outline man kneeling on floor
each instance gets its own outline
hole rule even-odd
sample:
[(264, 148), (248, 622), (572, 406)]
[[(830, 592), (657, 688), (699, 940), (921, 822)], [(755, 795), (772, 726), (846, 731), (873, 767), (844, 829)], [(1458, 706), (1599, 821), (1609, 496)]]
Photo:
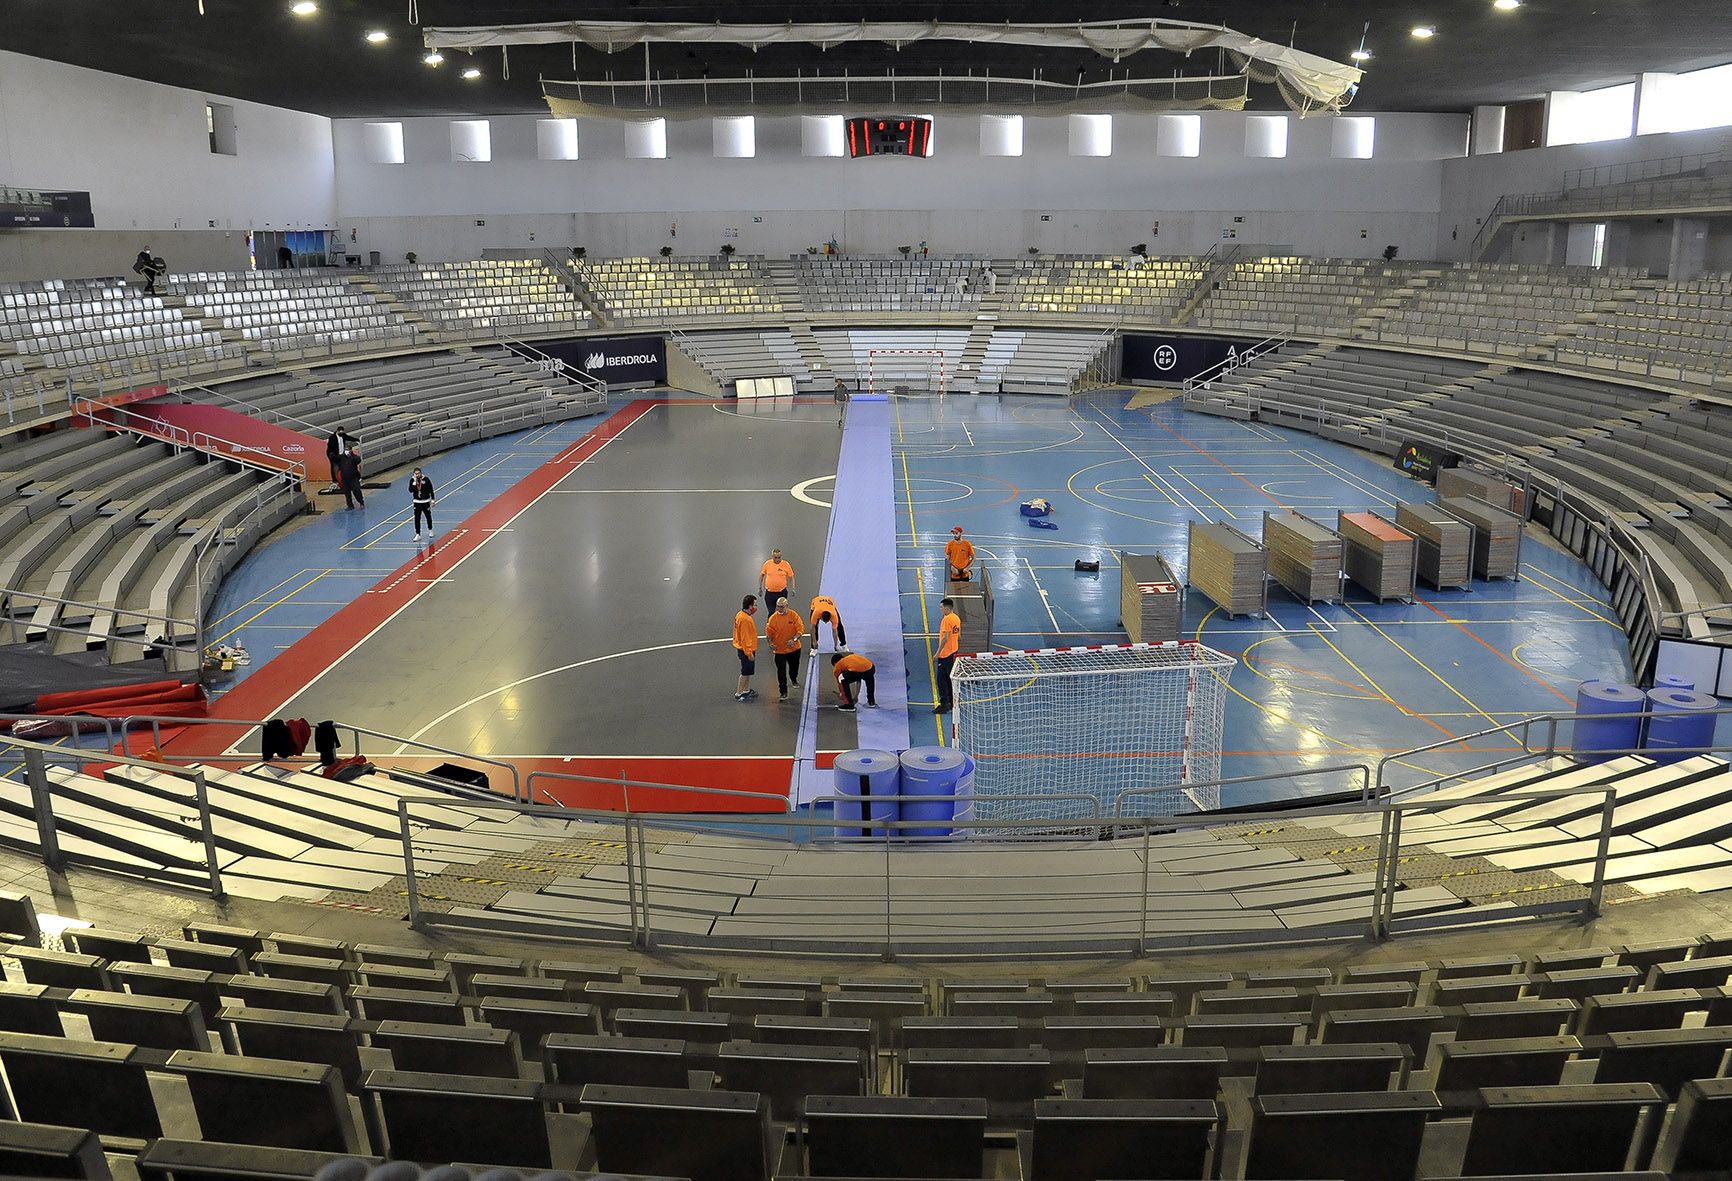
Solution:
[(875, 697), (875, 666), (873, 661), (857, 652), (831, 655), (830, 661), (841, 701), (837, 708), (845, 712), (854, 712), (856, 708), (853, 686), (863, 684), (866, 698), (865, 704), (867, 708), (877, 708)]

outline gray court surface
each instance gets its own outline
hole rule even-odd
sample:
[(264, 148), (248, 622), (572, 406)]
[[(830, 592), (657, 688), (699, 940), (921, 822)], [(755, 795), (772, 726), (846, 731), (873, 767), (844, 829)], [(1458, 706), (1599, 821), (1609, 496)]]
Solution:
[[(726, 405), (658, 404), (453, 569), (284, 707), (285, 714), (331, 717), (480, 754), (515, 756), (582, 755), (793, 756), (800, 696), (778, 705), (768, 645), (760, 644), (755, 703), (732, 700), (738, 668), (728, 637), (742, 594), (755, 593), (758, 568), (776, 545), (796, 567), (796, 605), (804, 614), (822, 563), (830, 509), (795, 497), (794, 487), (836, 471), (839, 436), (832, 407), (799, 405), (747, 418)], [(852, 719), (831, 712), (821, 718), (820, 749), (852, 746)], [(807, 494), (828, 503), (832, 484), (826, 479)], [(848, 587), (827, 588), (847, 611)]]

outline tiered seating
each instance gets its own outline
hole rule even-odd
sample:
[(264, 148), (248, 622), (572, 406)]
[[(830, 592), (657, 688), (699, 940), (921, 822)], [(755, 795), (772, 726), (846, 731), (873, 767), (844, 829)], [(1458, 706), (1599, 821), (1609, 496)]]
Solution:
[(1421, 286), (1410, 301), (1393, 311), (1378, 329), (1379, 338), (1429, 346), (1523, 356), (1536, 345), (1551, 340), (1631, 283), (1636, 273), (1618, 267), (1604, 270), (1544, 268), (1514, 264), (1482, 265), (1459, 264), (1434, 279), (1415, 279)]
[(124, 435), (67, 428), (39, 438), (0, 447), (0, 614), (20, 627), (8, 640), (47, 640), (55, 652), (102, 650), (114, 661), (137, 660), (164, 640), (185, 644), (193, 639), (192, 628), (169, 628), (164, 618), (189, 620), (214, 598), (220, 579), (260, 538), (306, 503), (301, 489), (260, 472)]
[(735, 381), (744, 378), (779, 376), (793, 376), (797, 388), (811, 388), (817, 383), (788, 331), (784, 330), (751, 331), (681, 334), (675, 344), (709, 373), (726, 390), (731, 390)]
[(969, 335), (967, 329), (853, 329), (845, 330), (817, 329), (813, 333), (833, 374), (853, 387), (864, 388), (870, 379), (881, 390), (901, 385), (922, 388), (936, 381), (940, 357), (925, 354), (898, 355), (897, 350), (939, 350), (947, 382), (958, 382), (958, 366)]
[(1368, 309), (1390, 294), (1402, 272), (1379, 261), (1290, 257), (1264, 257), (1238, 262), (1199, 308), (1193, 319), (1198, 327), (1246, 329), (1271, 335), (1283, 332), (1343, 336)]
[(239, 361), (239, 349), (225, 346), (220, 335), (189, 319), (156, 296), (148, 296), (119, 278), (0, 284), (0, 353), (11, 352), (24, 359), (24, 366), (12, 365), (14, 378), (33, 365), (77, 372), (82, 381), (104, 377), (218, 367)]
[[(747, 1181), (796, 1176), (1104, 1177), (1138, 1175), (1267, 1179), (1326, 1173), (1353, 1181), (1642, 1169), (1723, 1173), (1732, 1163), (1720, 1062), (1732, 1044), (1729, 937), (1417, 962), (1230, 972), (1191, 968), (1049, 979), (754, 973), (625, 965), (592, 956), (539, 959), (334, 940), (199, 923), (159, 938), (75, 926), (59, 948), (42, 948), (28, 900), (12, 896), (1, 1060), (18, 1116), (0, 1134), (0, 1152), (27, 1153), (36, 1175), (76, 1175), (63, 1162), (100, 1160), (104, 1149), (146, 1177), (178, 1168), (303, 1178), (339, 1156)], [(190, 1104), (201, 1136), (192, 1140), (173, 1103)]]
[(1678, 284), (1640, 284), (1638, 296), (1614, 318), (1588, 325), (1558, 348), (1560, 362), (1657, 377), (1702, 385), (1732, 381), (1732, 275), (1724, 274)]
[[(988, 264), (978, 259), (890, 258), (856, 259), (826, 256), (801, 255), (795, 259), (804, 302), (810, 310), (829, 312), (969, 312), (978, 308), (984, 288), (982, 273)], [(958, 282), (965, 284), (966, 290), (958, 291)]]
[(1017, 329), (1000, 329), (992, 332), (974, 384), (979, 390), (1013, 393), (1070, 393), (1080, 376), (1109, 344), (1103, 334), (1025, 331)]
[(379, 305), (372, 297), (343, 278), (311, 269), (241, 272), (196, 272), (170, 279), (168, 291), (182, 298), (208, 321), (233, 331), (254, 347), (267, 353), (294, 352), (313, 346), (327, 351), (334, 346), (381, 348), (414, 342), (414, 330), (396, 313)]
[(577, 331), (592, 324), (592, 319), (551, 270), (537, 259), (485, 259), (447, 263), (389, 266), (369, 271), (367, 278), (414, 308), (442, 331), (486, 335), (545, 335)]
[(663, 320), (674, 321), (735, 316), (760, 316), (779, 312), (782, 307), (759, 257), (741, 256), (702, 258), (625, 258), (578, 263), (579, 272), (616, 322), (629, 324)]
[[(366, 471), (378, 472), (409, 460), (518, 428), (600, 412), (606, 399), (546, 374), (521, 356), (502, 348), (463, 349), (317, 367), (225, 384), (214, 390), (189, 389), (186, 396), (211, 401), (322, 439), (341, 425), (360, 442)], [(323, 477), (322, 459), (315, 458), (310, 470)]]
[(1044, 315), (1092, 315), (1170, 323), (1206, 271), (1206, 264), (1191, 258), (1151, 258), (1143, 260), (1062, 255), (1018, 263), (1004, 297), (1005, 312)]

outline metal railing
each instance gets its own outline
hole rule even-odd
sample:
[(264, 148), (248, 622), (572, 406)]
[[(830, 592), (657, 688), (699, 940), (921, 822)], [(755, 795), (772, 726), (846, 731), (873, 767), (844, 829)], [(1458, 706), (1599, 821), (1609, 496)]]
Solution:
[(210, 401), (220, 405), (236, 409), (259, 420), (280, 425), (286, 424), (302, 428), (302, 432), (316, 438), (328, 434), (328, 428), (282, 410), (267, 410), (256, 404), (215, 389), (189, 381), (182, 381), (171, 386), (169, 393), (180, 396), (187, 396), (189, 391), (195, 391), (199, 396), (194, 401)]
[(599, 396), (605, 401), (607, 394), (606, 383), (552, 355), (528, 343), (513, 337), (501, 335), (498, 340), (505, 350), (535, 365), (538, 370), (556, 377), (562, 377), (569, 383), (577, 386), (589, 394)]
[[(776, 807), (758, 810), (784, 812), (793, 810), (793, 802), (786, 793), (759, 792), (741, 789), (727, 789), (631, 780), (622, 773), (617, 779), (562, 772), (532, 771), (525, 780), (525, 800), (533, 802), (537, 782), (548, 781), (574, 782), (598, 787), (617, 788), (621, 794), (621, 811), (631, 813), (631, 791), (635, 788), (641, 793), (651, 791), (723, 799), (746, 799), (772, 803)], [(549, 799), (556, 799), (544, 789), (542, 794)]]
[[(1372, 789), (1373, 779), (1371, 768), (1364, 763), (1347, 763), (1320, 767), (1222, 778), (1206, 782), (1182, 785), (1186, 788), (1199, 792), (1231, 786), (1241, 786), (1252, 783), (1279, 781), (1285, 782), (1327, 775), (1346, 775), (1356, 777), (1359, 781), (1358, 793), (1362, 803), (1370, 803), (1374, 797)], [(1140, 787), (1121, 790), (1115, 797), (1113, 815), (1116, 819), (1126, 817), (1125, 802), (1130, 798), (1172, 792), (1173, 787)]]
[(1216, 380), (1229, 376), (1268, 353), (1276, 351), (1293, 340), (1297, 325), (1293, 331), (1285, 331), (1268, 337), (1235, 356), (1230, 356), (1205, 370), (1185, 380), (1180, 388), (1187, 395), (1196, 389), (1209, 389)]
[[(44, 863), (53, 872), (62, 872), (73, 861), (102, 869), (115, 868), (98, 857), (69, 854), (63, 849), (58, 835), (64, 823), (54, 810), (56, 797), (63, 794), (48, 772), (49, 763), (69, 763), (77, 769), (90, 762), (131, 767), (159, 773), (165, 770), (160, 764), (103, 751), (96, 754), (71, 747), (50, 745), (0, 734), (0, 754), (16, 753), (25, 768), (24, 781), (29, 788), (38, 847)], [(181, 831), (201, 846), (205, 858), (202, 868), (187, 862), (182, 871), (202, 874), (210, 896), (221, 901), (225, 896), (205, 773), (194, 768), (190, 776), (179, 776), (192, 786), (191, 798), (165, 798), (164, 804), (178, 803), (174, 819), (159, 815), (153, 827), (170, 833)], [(172, 867), (173, 857), (158, 853), (151, 856), (161, 860), (165, 869)], [(87, 845), (101, 842), (88, 836), (81, 842)], [(194, 812), (189, 818), (183, 811), (189, 806)]]
[(1711, 165), (1727, 161), (1732, 155), (1725, 151), (1667, 156), (1565, 171), (1562, 189), (1567, 192), (1575, 189), (1603, 187), (1703, 171)]
[[(387, 733), (351, 723), (334, 722), (339, 732), (347, 732), (351, 737), (350, 754), (365, 755), (361, 740), (363, 736), (397, 744), (396, 755), (402, 755), (409, 747), (448, 757), (460, 758), (496, 768), (506, 773), (512, 786), (510, 799), (527, 804), (530, 800), (519, 769), (511, 762)], [(131, 730), (148, 727), (152, 746), (162, 750), (162, 728), (221, 727), (240, 729), (245, 732), (228, 746), (232, 749), (267, 724), (265, 720), (216, 718), (186, 718), (162, 715), (129, 715), (121, 720), (119, 727), (121, 733), (120, 748), (123, 756), (130, 756)], [(224, 753), (194, 756), (175, 755), (164, 752), (162, 759), (170, 763), (215, 763), (251, 757)]]
[(99, 426), (124, 432), (144, 440), (164, 442), (177, 449), (188, 449), (278, 478), (286, 475), (300, 482), (305, 482), (307, 472), (305, 462), (288, 460), (265, 462), (258, 458), (259, 450), (207, 431), (193, 431), (178, 424), (144, 415), (123, 406), (111, 406), (89, 401), (80, 401), (73, 404), (73, 414), (86, 417)]

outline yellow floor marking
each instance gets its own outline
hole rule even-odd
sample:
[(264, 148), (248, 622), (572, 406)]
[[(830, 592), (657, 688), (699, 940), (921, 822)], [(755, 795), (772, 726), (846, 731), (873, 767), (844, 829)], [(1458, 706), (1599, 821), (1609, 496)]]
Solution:
[(207, 638), (205, 642), (207, 647), (213, 646), (232, 636), (253, 622), (277, 607), (283, 605), (327, 575), (331, 571), (322, 571), (296, 590), (274, 601), (232, 629), (215, 638)]
[(1347, 609), (1371, 626), (1373, 630), (1406, 655), (1417, 665), (1435, 679), (1491, 725), (1495, 726), (1498, 724), (1490, 714), (1486, 713), (1452, 683), (1398, 641), (1380, 626), (1365, 617), (1350, 605)]

